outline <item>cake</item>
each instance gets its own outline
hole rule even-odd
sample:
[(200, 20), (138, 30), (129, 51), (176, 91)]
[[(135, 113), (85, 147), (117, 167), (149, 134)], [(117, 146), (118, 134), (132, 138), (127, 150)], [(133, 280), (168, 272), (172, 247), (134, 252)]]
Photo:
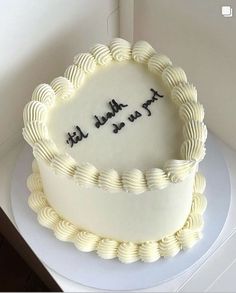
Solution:
[(23, 133), (24, 139), (30, 144), (35, 158), (32, 164), (32, 173), (27, 180), (27, 186), (31, 193), (28, 200), (29, 206), (36, 212), (39, 223), (52, 230), (56, 237), (60, 240), (73, 243), (80, 251), (87, 252), (96, 251), (99, 256), (105, 259), (117, 258), (124, 263), (132, 263), (136, 261), (153, 262), (162, 257), (173, 257), (181, 250), (191, 248), (202, 237), (203, 215), (208, 201), (203, 194), (206, 183), (204, 176), (198, 170), (198, 165), (205, 155), (205, 143), (208, 132), (204, 123), (204, 107), (197, 101), (197, 89), (189, 82), (183, 69), (172, 65), (172, 61), (165, 55), (158, 53), (147, 41), (139, 41), (132, 45), (124, 39), (116, 38), (111, 41), (109, 45), (95, 44), (88, 53), (81, 53), (75, 56), (72, 64), (65, 71), (64, 75), (56, 78), (49, 84), (40, 84), (33, 92), (31, 101), (25, 105), (23, 116), (24, 124)]

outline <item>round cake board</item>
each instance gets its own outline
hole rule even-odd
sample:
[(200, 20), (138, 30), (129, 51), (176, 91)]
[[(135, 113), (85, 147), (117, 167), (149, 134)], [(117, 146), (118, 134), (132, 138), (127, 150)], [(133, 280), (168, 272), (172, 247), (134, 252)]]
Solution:
[(154, 263), (146, 263), (138, 262), (127, 265), (120, 263), (117, 259), (111, 260), (104, 260), (98, 257), (95, 252), (89, 253), (79, 252), (72, 243), (65, 243), (56, 239), (51, 230), (41, 226), (37, 221), (36, 214), (28, 207), (27, 200), (30, 193), (26, 186), (26, 179), (32, 173), (31, 168), (31, 164), (33, 159), (32, 149), (27, 145), (22, 152), (16, 165), (12, 180), (11, 198), (13, 214), (18, 228), (24, 238), (42, 262), (47, 266), (59, 274), (71, 280), (84, 285), (100, 289), (115, 290), (134, 290), (148, 288), (156, 286), (178, 276), (195, 264), (204, 256), (217, 239), (221, 232), (227, 217), (230, 205), (231, 196), (230, 191), (230, 179), (227, 167), (221, 152), (213, 135), (209, 134), (207, 142), (207, 154), (200, 166), (200, 171), (206, 176), (207, 186), (205, 193), (208, 201), (208, 206), (204, 216), (205, 225), (203, 232), (203, 237), (192, 249), (180, 252), (175, 258), (161, 259)]

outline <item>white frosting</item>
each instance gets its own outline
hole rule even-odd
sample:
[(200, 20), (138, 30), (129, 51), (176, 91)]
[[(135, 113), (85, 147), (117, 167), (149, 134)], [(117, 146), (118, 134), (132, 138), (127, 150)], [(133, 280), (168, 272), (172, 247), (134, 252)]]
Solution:
[(51, 86), (47, 84), (39, 84), (35, 89), (32, 95), (32, 100), (38, 101), (45, 104), (47, 106), (51, 106), (54, 104), (55, 100), (55, 93)]
[(148, 61), (148, 69), (155, 74), (159, 75), (157, 76), (161, 76), (161, 75), (165, 68), (172, 65), (172, 63), (170, 59), (166, 56), (161, 54), (154, 54)]
[(147, 63), (149, 59), (155, 52), (155, 51), (151, 45), (148, 42), (144, 41), (139, 41), (135, 43), (132, 50), (132, 57), (136, 62), (141, 63)]
[(193, 101), (189, 101), (181, 105), (180, 109), (179, 110), (180, 117), (186, 122), (193, 120), (197, 121), (202, 122), (204, 118), (204, 110), (203, 106), (199, 103)]
[[(72, 241), (79, 250), (86, 251), (96, 250), (101, 257), (108, 259), (116, 257), (124, 263), (131, 263), (140, 259), (146, 262), (156, 261), (160, 256), (168, 257), (176, 255), (180, 249), (191, 247), (201, 236), (200, 231), (203, 225), (202, 214), (206, 207), (206, 199), (200, 192), (206, 187), (200, 175), (194, 180), (194, 176), (199, 163), (205, 155), (206, 126), (202, 123), (204, 116), (204, 109), (197, 101), (197, 92), (193, 85), (188, 84), (185, 72), (180, 67), (173, 67), (168, 57), (157, 54), (149, 44), (143, 41), (137, 42), (132, 48), (130, 43), (122, 39), (113, 39), (109, 46), (95, 45), (90, 52), (77, 55), (74, 59), (74, 64), (67, 68), (64, 75), (53, 80), (50, 85), (43, 84), (36, 88), (32, 97), (33, 101), (26, 106), (23, 114), (25, 127), (23, 131), (24, 138), (31, 144), (42, 175), (42, 183), (38, 172), (38, 166), (34, 164), (34, 174), (27, 180), (27, 184), (32, 193), (28, 203), (38, 214), (38, 219), (41, 224), (53, 230), (57, 238), (64, 241)], [(87, 133), (73, 148), (66, 136), (75, 131), (75, 125), (80, 125), (82, 133)], [(109, 114), (112, 106), (107, 103), (112, 100), (120, 103), (119, 110)], [(124, 127), (115, 135), (114, 127), (122, 122)], [(133, 113), (139, 114), (134, 121), (130, 118)], [(103, 125), (95, 123), (95, 119), (103, 121)], [(176, 108), (172, 101), (179, 107), (179, 114)], [(42, 184), (46, 195), (42, 195)], [(154, 90), (158, 91), (158, 95), (154, 95)], [(180, 118), (184, 123), (183, 130)], [(86, 76), (86, 84), (82, 84)], [(192, 188), (194, 193), (192, 200)]]
[(197, 91), (195, 87), (191, 84), (187, 83), (180, 83), (172, 89), (171, 93), (171, 97), (174, 103), (175, 103), (180, 106), (180, 105), (189, 101), (192, 101), (197, 102)]
[(183, 69), (179, 67), (177, 67), (169, 66), (165, 68), (162, 74), (162, 78), (164, 83), (169, 89), (174, 89), (172, 88), (182, 83), (187, 83), (187, 78), (185, 73)]
[(48, 163), (50, 163), (55, 155), (58, 153), (57, 149), (54, 143), (50, 140), (40, 140), (34, 145), (33, 149), (33, 153), (35, 157), (35, 158), (44, 160), (45, 161)]
[(120, 61), (129, 60), (131, 57), (131, 44), (127, 41), (123, 39), (119, 38), (115, 38), (117, 39), (113, 39), (110, 44), (110, 49), (112, 57), (117, 61), (122, 62)]
[(56, 94), (56, 97), (61, 99), (65, 99), (65, 100), (70, 98), (74, 91), (74, 87), (72, 83), (67, 78), (63, 77), (56, 77), (51, 83), (51, 85)]
[(74, 58), (74, 64), (78, 66), (80, 68), (86, 73), (90, 73), (94, 71), (96, 67), (96, 62), (94, 56), (89, 53), (83, 53), (76, 55)]
[(195, 178), (193, 189), (194, 193), (200, 193), (200, 194), (204, 193), (206, 186), (206, 180), (205, 178), (201, 173), (197, 172)]
[[(81, 251), (88, 252), (96, 250), (98, 255), (102, 258), (107, 259), (112, 259), (116, 257), (122, 262), (127, 264), (135, 262), (139, 260), (146, 262), (152, 262), (156, 261), (161, 257), (169, 257), (174, 256), (182, 249), (187, 249), (192, 247), (201, 237), (201, 230), (203, 226), (203, 219), (200, 212), (203, 212), (202, 205), (197, 205), (193, 206), (196, 201), (193, 201), (197, 198), (197, 202), (199, 202), (199, 198), (204, 195), (198, 194), (194, 195), (192, 206), (192, 210), (183, 227), (174, 234), (165, 237), (158, 241), (145, 241), (140, 243), (128, 242), (119, 242), (113, 239), (103, 238), (93, 233), (78, 229), (77, 227), (70, 222), (59, 217), (55, 210), (50, 207), (43, 192), (35, 191), (30, 196), (28, 201), (30, 206), (38, 215), (38, 222), (42, 225), (53, 230), (55, 235), (59, 240), (73, 242), (76, 247)], [(199, 174), (198, 177), (203, 176)]]
[[(65, 77), (72, 83), (75, 88), (77, 88), (83, 83), (85, 76), (85, 75), (82, 69), (75, 65), (70, 65), (66, 70), (64, 74)], [(89, 67), (90, 69), (91, 71), (91, 64), (90, 65), (83, 64), (83, 68), (85, 69), (88, 70)], [(87, 66), (88, 68), (86, 69), (85, 66)]]
[(90, 50), (91, 53), (94, 57), (96, 61), (99, 65), (107, 65), (111, 60), (112, 62), (112, 56), (110, 50), (106, 45), (100, 44), (95, 44)]
[(36, 101), (31, 101), (25, 106), (24, 110), (23, 115), (24, 124), (26, 125), (29, 122), (36, 121), (41, 122), (45, 122), (46, 120), (47, 113), (47, 109), (46, 105), (40, 102)]
[(33, 122), (28, 122), (23, 129), (23, 131), (22, 133), (25, 140), (32, 146), (40, 140), (43, 139), (48, 139), (48, 131), (46, 126), (43, 122), (35, 121), (31, 121)]

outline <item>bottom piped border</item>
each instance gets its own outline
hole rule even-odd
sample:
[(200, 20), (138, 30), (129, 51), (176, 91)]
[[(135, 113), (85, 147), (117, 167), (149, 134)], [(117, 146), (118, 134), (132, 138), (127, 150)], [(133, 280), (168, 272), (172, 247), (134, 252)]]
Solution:
[(161, 257), (174, 257), (180, 250), (184, 250), (193, 247), (202, 236), (201, 232), (204, 224), (203, 215), (207, 205), (206, 197), (203, 194), (206, 184), (204, 176), (198, 172), (196, 173), (194, 187), (191, 211), (183, 227), (172, 235), (167, 236), (158, 241), (148, 241), (140, 243), (116, 241), (112, 239), (104, 238), (87, 231), (81, 230), (73, 224), (59, 216), (55, 210), (48, 204), (47, 199), (44, 193), (40, 175), (36, 160), (34, 160), (32, 166), (33, 173), (27, 178), (27, 186), (31, 193), (28, 200), (28, 203), (32, 210), (37, 213), (38, 222), (43, 226), (53, 230), (55, 237), (62, 241), (72, 242), (80, 251), (87, 252), (96, 251), (99, 256), (104, 259), (112, 259), (117, 257), (122, 263), (132, 263), (140, 260), (144, 262), (152, 262), (156, 261)]

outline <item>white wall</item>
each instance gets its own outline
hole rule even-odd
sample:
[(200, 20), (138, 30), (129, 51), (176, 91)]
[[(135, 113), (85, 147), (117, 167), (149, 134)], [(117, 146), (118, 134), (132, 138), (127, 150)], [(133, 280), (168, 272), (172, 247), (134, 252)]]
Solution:
[(55, 77), (63, 73), (65, 69), (71, 62), (74, 55), (80, 51), (87, 51), (91, 45), (97, 42), (106, 42), (111, 38), (118, 35), (118, 0), (14, 0), (0, 0), (0, 111), (0, 152), (3, 152), (19, 139), (21, 134), (22, 122), (22, 113), (24, 105), (29, 101), (33, 90), (40, 82), (49, 82)]
[[(193, 81), (198, 88), (199, 100), (204, 104), (206, 111), (206, 120), (208, 127), (226, 142), (236, 149), (236, 38), (236, 1), (203, 0), (134, 0), (134, 40), (145, 39), (155, 46), (157, 50), (170, 56), (174, 63), (184, 68), (187, 74), (189, 81)], [(231, 5), (234, 9), (234, 17), (230, 18), (224, 18), (221, 14), (221, 5)]]

